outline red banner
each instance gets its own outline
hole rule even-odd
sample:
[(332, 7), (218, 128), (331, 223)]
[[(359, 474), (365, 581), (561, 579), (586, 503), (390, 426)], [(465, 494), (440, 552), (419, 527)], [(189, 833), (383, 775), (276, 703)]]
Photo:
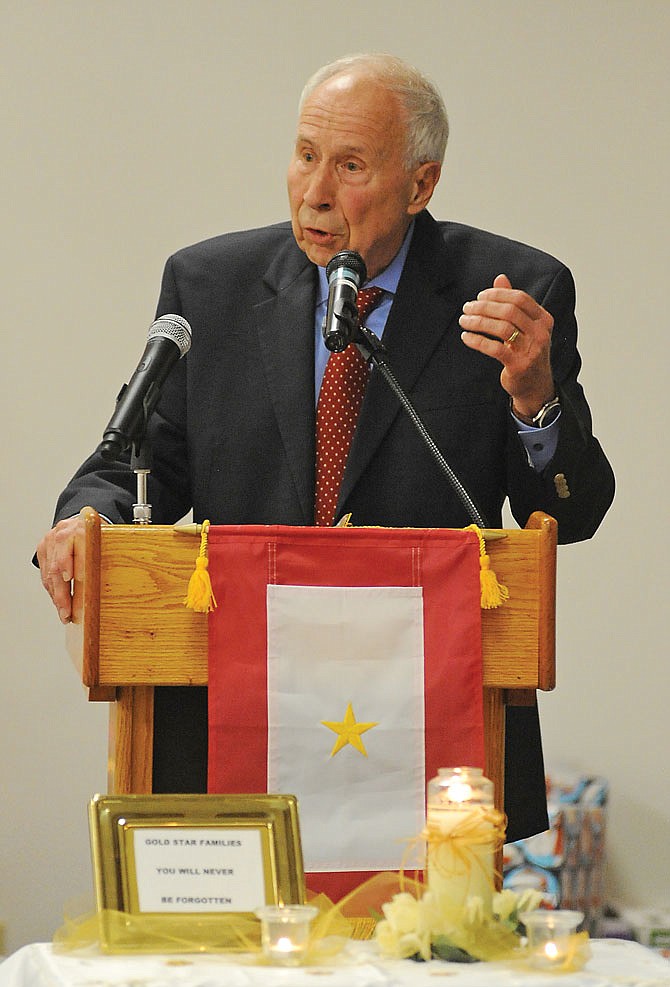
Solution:
[[(354, 773), (341, 798), (344, 820), (337, 833), (357, 824), (373, 834), (386, 832), (394, 807), (402, 805), (401, 788), (380, 785), (380, 773), (399, 739), (408, 760), (418, 735), (424, 751), (420, 771), (409, 772), (414, 800), (440, 767), (463, 765), (484, 766), (479, 550), (477, 534), (448, 529), (306, 528), (276, 526), (228, 526), (209, 529), (209, 567), (218, 608), (209, 617), (209, 792), (266, 792), (269, 777), (294, 779), (305, 787), (312, 768), (328, 787), (330, 767), (341, 773), (349, 762)], [(299, 658), (275, 655), (272, 675), (268, 676), (268, 641), (285, 639), (286, 631), (275, 631), (276, 618), (269, 616), (275, 591), (267, 587), (285, 587), (290, 601), (295, 587), (299, 618), (310, 621), (310, 651)], [(388, 696), (396, 684), (400, 703), (416, 684), (416, 658), (403, 656), (404, 608), (411, 614), (418, 608), (421, 626), (410, 629), (408, 641), (420, 641), (422, 709), (410, 703), (401, 712), (379, 712), (379, 695)], [(380, 867), (365, 870), (357, 858), (352, 865), (308, 875), (308, 887), (337, 899)], [(317, 696), (308, 680), (322, 658), (318, 641), (338, 633), (343, 657), (330, 660), (330, 680), (323, 696)], [(326, 587), (326, 628), (314, 630), (312, 604), (304, 605), (304, 587)], [(347, 604), (331, 607), (331, 593), (354, 599), (363, 614), (361, 631), (349, 634), (341, 629), (347, 618)], [(387, 596), (391, 623), (384, 618), (379, 646), (374, 623), (378, 596)], [(280, 743), (293, 752), (287, 773), (269, 766), (269, 759), (282, 756)], [(298, 731), (303, 712), (310, 729), (294, 742), (287, 736), (293, 721)], [(307, 825), (300, 812), (304, 847), (311, 846), (314, 824)], [(317, 794), (285, 788), (310, 807)], [(365, 662), (376, 646), (386, 650), (371, 662), (369, 673)], [(418, 722), (405, 724), (407, 743), (396, 726), (404, 717)], [(272, 693), (274, 681), (284, 690), (278, 698)], [(367, 596), (364, 588), (390, 588)], [(406, 840), (416, 835), (419, 827), (402, 835)], [(400, 866), (402, 846), (398, 845), (396, 869)], [(357, 721), (353, 735), (344, 725)], [(305, 697), (295, 696), (305, 682)], [(322, 603), (320, 590), (314, 600)]]

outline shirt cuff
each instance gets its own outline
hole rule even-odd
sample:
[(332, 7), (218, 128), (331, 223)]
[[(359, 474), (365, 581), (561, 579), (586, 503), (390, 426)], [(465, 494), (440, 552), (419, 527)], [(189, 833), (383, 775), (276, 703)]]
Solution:
[(558, 444), (560, 412), (551, 424), (542, 428), (536, 428), (523, 422), (512, 413), (512, 417), (517, 426), (519, 437), (525, 448), (530, 466), (539, 472), (545, 468), (554, 456)]

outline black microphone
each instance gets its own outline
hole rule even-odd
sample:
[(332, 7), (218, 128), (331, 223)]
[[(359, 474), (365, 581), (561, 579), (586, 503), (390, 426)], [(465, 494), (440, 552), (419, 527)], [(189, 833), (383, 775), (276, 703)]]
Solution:
[(357, 294), (360, 287), (365, 281), (367, 275), (366, 266), (362, 258), (357, 252), (344, 250), (338, 253), (331, 259), (326, 268), (329, 287), (327, 311), (323, 326), (323, 334), (325, 345), (332, 352), (342, 352), (351, 342), (358, 324)]
[(104, 432), (99, 451), (106, 460), (115, 460), (134, 442), (141, 440), (147, 422), (155, 407), (163, 384), (174, 364), (187, 353), (191, 345), (191, 329), (189, 323), (179, 315), (170, 314), (163, 316), (154, 322), (150, 328), (144, 353), (128, 384), (124, 384), (117, 398), (115, 410)]

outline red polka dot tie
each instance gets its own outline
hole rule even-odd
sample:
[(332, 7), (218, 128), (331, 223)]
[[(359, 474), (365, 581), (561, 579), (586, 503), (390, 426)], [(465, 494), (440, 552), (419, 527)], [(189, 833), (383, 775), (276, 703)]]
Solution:
[[(355, 345), (351, 343), (342, 353), (331, 353), (327, 363), (318, 399), (316, 421), (316, 483), (315, 524), (319, 526), (332, 526), (340, 487), (355, 428), (359, 415), (369, 375), (369, 367)], [(359, 320), (363, 321), (382, 296), (384, 290), (375, 286), (359, 290), (357, 300)]]

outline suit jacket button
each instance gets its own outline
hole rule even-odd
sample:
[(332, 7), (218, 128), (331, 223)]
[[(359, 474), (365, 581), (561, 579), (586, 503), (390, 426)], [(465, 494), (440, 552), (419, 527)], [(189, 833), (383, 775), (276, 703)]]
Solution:
[(563, 473), (559, 473), (554, 476), (554, 483), (557, 495), (561, 499), (566, 499), (570, 497), (570, 492), (567, 481)]

